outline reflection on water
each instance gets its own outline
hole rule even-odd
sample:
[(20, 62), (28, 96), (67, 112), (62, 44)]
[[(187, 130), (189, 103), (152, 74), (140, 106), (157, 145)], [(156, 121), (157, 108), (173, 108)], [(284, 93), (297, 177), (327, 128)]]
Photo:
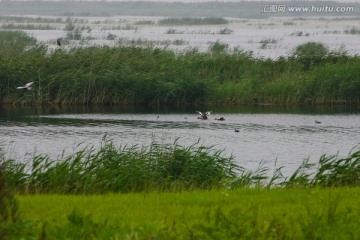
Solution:
[[(212, 146), (216, 149), (224, 149), (225, 155), (233, 155), (238, 164), (249, 169), (255, 169), (262, 160), (266, 166), (272, 168), (275, 163), (279, 166), (284, 166), (284, 174), (293, 172), (305, 158), (310, 157), (310, 161), (317, 161), (322, 154), (334, 154), (347, 155), (355, 146), (359, 150), (360, 118), (359, 111), (355, 109), (337, 108), (307, 108), (303, 107), (289, 108), (283, 108), (266, 106), (246, 107), (212, 107), (196, 109), (192, 107), (176, 108), (91, 107), (63, 108), (42, 108), (4, 107), (0, 108), (0, 129), (1, 143), (8, 156), (20, 159), (28, 159), (34, 154), (46, 153), (55, 158), (62, 154), (66, 155), (86, 146), (92, 145), (99, 146), (102, 137), (106, 135), (118, 145), (134, 145), (147, 146), (154, 141), (160, 143), (169, 143), (177, 140), (180, 144), (187, 145), (193, 144), (199, 140), (201, 144)], [(195, 110), (210, 110), (214, 112), (207, 121), (197, 119), (197, 114)], [(226, 121), (218, 121), (213, 119), (223, 117)], [(318, 125), (315, 120), (322, 121)], [(239, 132), (233, 130), (238, 128)]]

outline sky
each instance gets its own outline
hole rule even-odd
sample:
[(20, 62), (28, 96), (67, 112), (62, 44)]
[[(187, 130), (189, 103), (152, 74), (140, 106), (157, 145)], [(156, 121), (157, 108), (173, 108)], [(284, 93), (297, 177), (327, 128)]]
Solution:
[[(236, 2), (247, 1), (260, 2), (258, 1), (267, 2), (271, 2), (288, 1), (292, 1), (296, 2), (297, 0), (42, 0), (45, 1), (113, 1), (120, 2), (125, 1), (123, 2), (136, 1), (141, 1), (160, 2)], [(300, 1), (322, 2), (329, 1), (344, 3), (360, 3), (360, 0), (298, 0)], [(15, 1), (29, 1), (27, 0), (12, 0)], [(0, 0), (1, 3), (2, 0)]]

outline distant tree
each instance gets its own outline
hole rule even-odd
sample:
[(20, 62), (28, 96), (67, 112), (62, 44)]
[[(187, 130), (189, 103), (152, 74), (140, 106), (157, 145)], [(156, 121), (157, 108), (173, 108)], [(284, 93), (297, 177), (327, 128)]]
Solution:
[(309, 42), (304, 44), (297, 46), (293, 54), (293, 57), (300, 61), (303, 65), (303, 70), (308, 71), (312, 66), (317, 65), (322, 63), (323, 61), (327, 56), (329, 52), (329, 50), (324, 44), (316, 42)]

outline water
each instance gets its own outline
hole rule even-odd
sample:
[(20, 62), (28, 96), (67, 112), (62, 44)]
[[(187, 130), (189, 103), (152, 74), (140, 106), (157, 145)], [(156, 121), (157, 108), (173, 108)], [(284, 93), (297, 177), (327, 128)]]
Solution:
[[(321, 42), (332, 51), (339, 52), (346, 52), (350, 55), (360, 55), (359, 34), (346, 34), (345, 31), (353, 28), (358, 29), (359, 21), (350, 17), (309, 17), (305, 19), (294, 17), (277, 17), (262, 19), (237, 19), (233, 17), (227, 25), (177, 26), (163, 26), (155, 24), (147, 25), (137, 25), (136, 22), (142, 20), (148, 20), (155, 23), (164, 17), (117, 16), (115, 17), (95, 17), (83, 18), (89, 22), (82, 26), (92, 28), (91, 32), (82, 31), (81, 34), (85, 40), (77, 41), (72, 40), (69, 44), (63, 44), (62, 49), (69, 49), (76, 46), (105, 45), (114, 46), (118, 45), (118, 40), (121, 39), (125, 42), (142, 40), (145, 47), (152, 45), (161, 48), (169, 49), (181, 52), (196, 48), (200, 51), (207, 51), (210, 46), (217, 41), (224, 44), (227, 44), (230, 50), (235, 48), (252, 53), (255, 58), (267, 58), (276, 59), (282, 56), (287, 56), (292, 55), (297, 46), (309, 42)], [(53, 50), (58, 49), (55, 39), (60, 38), (66, 38), (67, 31), (63, 30), (25, 30), (29, 35), (34, 36), (37, 40), (46, 44)], [(127, 25), (132, 26), (129, 30), (103, 30), (105, 20), (108, 21), (105, 25), (108, 29), (119, 27), (119, 21), (123, 22), (123, 28)], [(223, 28), (227, 28), (232, 31), (230, 34), (218, 34)], [(109, 33), (117, 37), (113, 40), (107, 40)], [(177, 34), (168, 34), (168, 29), (175, 29)], [(103, 24), (97, 24), (97, 22), (102, 20)]]
[[(360, 110), (313, 108), (281, 108), (258, 106), (256, 107), (212, 107), (213, 113), (208, 120), (198, 120), (196, 110), (209, 110), (210, 108), (201, 109), (187, 108), (176, 109), (168, 108), (88, 108), (84, 107), (66, 108), (0, 107), (0, 142), (8, 157), (12, 157), (22, 161), (30, 158), (35, 154), (47, 154), (57, 159), (62, 155), (68, 155), (87, 146), (99, 146), (102, 139), (105, 135), (119, 146), (131, 145), (148, 146), (151, 142), (164, 143), (171, 143), (177, 140), (179, 144), (187, 146), (198, 142), (203, 145), (212, 146), (217, 150), (223, 149), (226, 156), (233, 155), (238, 164), (248, 169), (255, 170), (261, 162), (272, 170), (275, 164), (279, 167), (284, 165), (283, 173), (289, 175), (299, 166), (304, 159), (310, 157), (310, 162), (317, 162), (321, 154), (333, 154), (346, 155), (351, 151), (360, 149), (359, 141), (360, 131)], [(226, 121), (216, 121), (220, 117), (224, 117)], [(315, 119), (322, 122), (319, 124), (315, 123)], [(238, 128), (239, 132), (233, 130)]]

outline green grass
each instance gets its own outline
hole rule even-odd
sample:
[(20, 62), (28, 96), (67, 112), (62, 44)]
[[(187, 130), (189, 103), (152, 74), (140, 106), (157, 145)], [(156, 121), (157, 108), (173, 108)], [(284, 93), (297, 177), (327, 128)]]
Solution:
[(358, 239), (360, 235), (359, 225), (360, 221), (359, 188), (325, 188), (303, 189), (292, 188), (271, 190), (249, 189), (183, 192), (179, 193), (140, 193), (78, 196), (68, 195), (43, 195), (17, 196), (19, 203), (21, 217), (22, 221), (17, 223), (18, 231), (8, 231), (13, 240), (19, 237), (50, 239), (269, 239)]

